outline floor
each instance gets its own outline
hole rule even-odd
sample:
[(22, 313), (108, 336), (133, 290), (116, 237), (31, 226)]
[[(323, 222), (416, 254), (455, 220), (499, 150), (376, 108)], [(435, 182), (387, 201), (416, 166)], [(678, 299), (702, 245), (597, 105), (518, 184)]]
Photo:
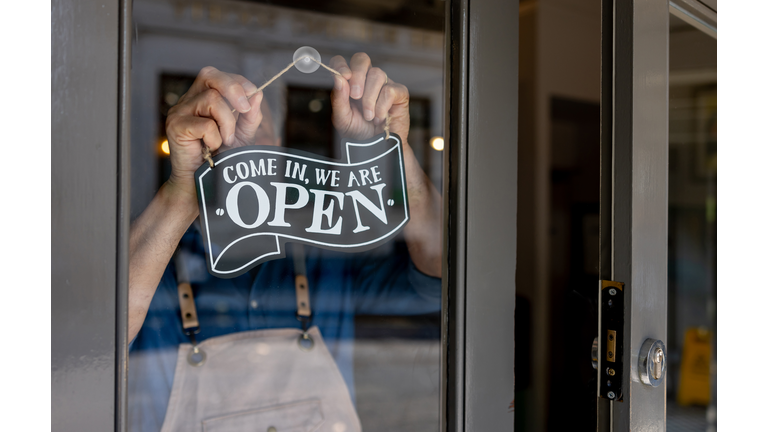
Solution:
[(438, 431), (440, 359), (440, 340), (428, 339), (355, 339), (355, 368), (356, 406), (364, 431), (369, 432), (387, 431), (414, 432), (423, 432)]
[[(369, 432), (399, 431), (404, 432), (429, 432), (438, 430), (440, 345), (439, 340), (427, 339), (374, 338), (370, 339), (355, 339), (355, 367), (356, 406), (364, 431)], [(666, 432), (716, 432), (716, 409), (696, 406), (680, 406), (672, 399), (668, 399)]]
[(714, 408), (709, 411), (714, 414), (710, 415), (713, 423), (709, 426), (707, 416), (708, 410), (706, 407), (692, 406), (678, 406), (675, 402), (668, 399), (667, 406), (667, 432), (716, 432), (716, 417)]

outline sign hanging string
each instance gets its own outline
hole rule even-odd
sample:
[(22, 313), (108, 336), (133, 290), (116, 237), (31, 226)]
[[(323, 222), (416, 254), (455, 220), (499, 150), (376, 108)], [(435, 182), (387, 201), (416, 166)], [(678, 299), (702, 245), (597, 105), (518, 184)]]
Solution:
[[(299, 62), (308, 58), (334, 74), (341, 77), (342, 75), (337, 71), (311, 56), (307, 55), (295, 60), (261, 86), (250, 96), (247, 98), (249, 99), (259, 92), (260, 92), (293, 67)], [(202, 151), (204, 160), (208, 162), (211, 168), (215, 166), (212, 158), (210, 149), (203, 142), (203, 147)], [(385, 139), (390, 139), (390, 128), (391, 118), (388, 112), (384, 125)], [(236, 110), (232, 109), (233, 114)]]

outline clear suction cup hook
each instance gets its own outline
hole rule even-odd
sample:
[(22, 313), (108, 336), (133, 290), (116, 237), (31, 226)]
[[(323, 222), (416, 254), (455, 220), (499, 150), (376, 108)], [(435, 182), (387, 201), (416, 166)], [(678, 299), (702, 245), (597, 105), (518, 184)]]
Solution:
[[(293, 57), (296, 69), (304, 73), (311, 73), (316, 71), (320, 67), (319, 63), (321, 59), (319, 52), (313, 48), (308, 46), (304, 46), (296, 50)], [(308, 56), (313, 59), (307, 58), (301, 58)], [(311, 59), (317, 60), (315, 62)]]

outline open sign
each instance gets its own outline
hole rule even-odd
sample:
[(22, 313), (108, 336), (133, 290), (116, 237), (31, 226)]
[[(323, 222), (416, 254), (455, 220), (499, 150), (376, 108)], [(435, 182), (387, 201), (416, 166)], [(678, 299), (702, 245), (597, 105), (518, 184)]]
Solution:
[(341, 161), (328, 159), (302, 151), (270, 146), (249, 146), (228, 151), (214, 157), (214, 167), (205, 164), (196, 171), (196, 186), (208, 269), (211, 274), (224, 278), (237, 277), (262, 262), (283, 257), (285, 242), (296, 242), (334, 250), (356, 252), (374, 248), (389, 240), (403, 228), (409, 219), (407, 193), (401, 139), (394, 133), (386, 140), (383, 134), (361, 143), (346, 142), (344, 147), (346, 158)]

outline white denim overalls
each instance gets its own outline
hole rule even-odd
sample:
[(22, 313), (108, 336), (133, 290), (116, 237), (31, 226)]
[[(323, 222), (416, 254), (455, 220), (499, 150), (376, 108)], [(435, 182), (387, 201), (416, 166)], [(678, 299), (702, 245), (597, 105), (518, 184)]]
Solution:
[(179, 346), (173, 384), (168, 407), (161, 432), (194, 431), (217, 432), (307, 432), (312, 431), (361, 432), (360, 422), (351, 400), (347, 386), (317, 327), (308, 327), (311, 314), (303, 248), (294, 246), (294, 266), (296, 274), (297, 318), (302, 322), (304, 330), (291, 328), (248, 331), (207, 339), (197, 344), (194, 335), (199, 326), (192, 291), (181, 260), (176, 259), (183, 328), (193, 343), (184, 343)]

